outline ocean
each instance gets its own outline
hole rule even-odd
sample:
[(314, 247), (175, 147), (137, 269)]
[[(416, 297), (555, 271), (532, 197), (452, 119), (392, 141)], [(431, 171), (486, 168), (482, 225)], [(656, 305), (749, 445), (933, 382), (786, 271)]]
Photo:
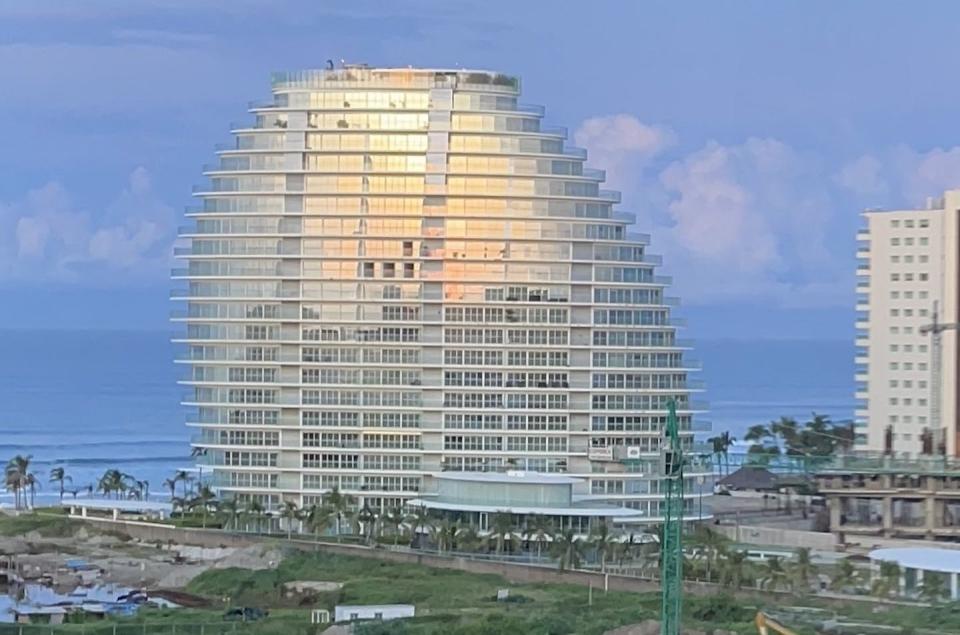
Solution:
[[(44, 498), (54, 495), (58, 485), (47, 482), (50, 468), (61, 465), (73, 479), (68, 488), (79, 489), (95, 483), (105, 470), (115, 468), (149, 484), (151, 493), (164, 494), (162, 483), (176, 471), (193, 465), (189, 457), (190, 430), (184, 425), (185, 413), (178, 402), (184, 389), (175, 383), (181, 370), (173, 363), (175, 348), (167, 331), (42, 331), (0, 330), (0, 463), (17, 454), (33, 455), (33, 470), (43, 485), (38, 495)], [(738, 440), (750, 425), (767, 422), (785, 415), (803, 419), (815, 411), (840, 420), (853, 417), (853, 342), (826, 340), (763, 340), (759, 341), (715, 340), (696, 342), (691, 357), (703, 361), (702, 379), (708, 388), (704, 397), (711, 411), (702, 418), (712, 422), (715, 433), (728, 428)], [(0, 493), (0, 502), (12, 496)]]

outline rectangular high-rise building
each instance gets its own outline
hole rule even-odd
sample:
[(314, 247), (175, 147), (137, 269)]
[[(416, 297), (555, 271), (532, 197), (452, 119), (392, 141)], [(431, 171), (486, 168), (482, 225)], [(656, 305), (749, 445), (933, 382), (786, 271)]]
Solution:
[[(509, 504), (496, 493), (522, 490), (524, 500), (551, 497), (557, 516), (628, 515), (633, 521), (658, 522), (663, 514), (659, 457), (669, 401), (676, 402), (683, 444), (693, 451), (697, 387), (687, 380), (691, 370), (656, 257), (647, 253), (648, 237), (630, 233), (634, 215), (615, 210), (620, 194), (603, 189), (604, 171), (585, 167), (586, 152), (566, 146), (564, 129), (542, 127), (543, 108), (520, 104), (517, 78), (487, 71), (348, 68), (277, 74), (271, 101), (252, 106), (253, 122), (233, 127), (234, 141), (220, 150), (182, 236), (185, 267), (174, 274), (186, 284), (173, 295), (186, 304), (184, 343), (190, 420), (198, 433), (194, 440), (219, 492), (275, 510), (284, 502), (311, 506), (336, 488), (369, 509), (386, 510), (416, 498), (434, 504), (455, 489), (487, 511)], [(687, 512), (695, 517), (710, 486), (709, 465), (693, 455), (687, 467)]]
[(858, 234), (857, 333), (857, 448), (873, 452), (958, 454), (960, 427), (957, 404), (958, 357), (956, 328), (960, 320), (958, 297), (960, 262), (958, 246), (958, 216), (960, 212), (960, 190), (947, 191), (941, 199), (931, 199), (925, 209), (865, 212), (866, 228)]

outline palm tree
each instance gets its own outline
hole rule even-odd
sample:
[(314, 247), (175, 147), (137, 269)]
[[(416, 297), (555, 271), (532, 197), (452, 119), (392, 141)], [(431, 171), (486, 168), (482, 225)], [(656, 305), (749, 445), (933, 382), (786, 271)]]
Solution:
[(808, 593), (810, 590), (810, 579), (816, 576), (816, 568), (811, 561), (811, 554), (810, 549), (804, 547), (797, 550), (790, 568), (791, 573), (794, 580), (794, 588), (799, 587), (801, 593)]
[(413, 512), (407, 519), (410, 526), (411, 534), (411, 547), (419, 547), (421, 543), (420, 539), (420, 535), (429, 533), (432, 522), (432, 515), (429, 509), (422, 505), (413, 508)]
[(362, 528), (362, 533), (367, 542), (372, 542), (376, 528), (377, 520), (378, 516), (375, 510), (369, 507), (366, 502), (356, 515), (356, 519)]
[(559, 571), (578, 567), (582, 556), (582, 542), (573, 530), (569, 528), (555, 535), (551, 548), (552, 555), (557, 558)]
[(162, 485), (170, 491), (170, 496), (171, 500), (175, 497), (177, 480), (175, 476), (174, 478), (165, 479)]
[(406, 517), (400, 507), (392, 507), (382, 517), (385, 523), (393, 529), (394, 541), (395, 547), (398, 543), (402, 528)]
[(601, 573), (605, 573), (605, 569), (607, 560), (613, 551), (617, 540), (611, 535), (609, 525), (605, 522), (601, 522), (595, 528), (591, 535), (590, 544), (595, 550), (600, 562)]
[(103, 474), (97, 484), (97, 490), (101, 491), (109, 498), (111, 493), (116, 492), (119, 499), (121, 493), (127, 489), (127, 480), (129, 477), (118, 470), (114, 469), (108, 469)]
[(15, 508), (19, 510), (21, 503), (20, 495), (27, 485), (27, 477), (32, 459), (32, 455), (18, 455), (11, 458), (6, 467), (5, 474), (5, 483), (9, 489), (13, 489), (15, 496)]
[(732, 437), (729, 431), (725, 431), (720, 434), (720, 442), (721, 452), (725, 465), (725, 472), (729, 475), (730, 470), (729, 467), (729, 449), (736, 443), (736, 438)]
[(341, 542), (341, 522), (343, 517), (349, 510), (353, 503), (353, 497), (347, 494), (343, 494), (339, 489), (335, 487), (325, 496), (325, 503), (331, 510), (335, 516), (336, 522), (336, 531), (337, 541)]
[(541, 559), (542, 545), (547, 542), (552, 538), (554, 531), (553, 525), (549, 517), (541, 514), (535, 514), (527, 517), (527, 521), (524, 533), (525, 538), (529, 541), (535, 542), (537, 551), (537, 560)]
[(769, 590), (785, 589), (789, 586), (790, 578), (779, 557), (774, 556), (766, 559), (763, 575), (760, 581), (760, 589)]
[(283, 505), (280, 511), (280, 517), (285, 521), (287, 532), (287, 540), (291, 539), (294, 522), (302, 519), (302, 513), (295, 501), (284, 501)]
[(232, 528), (236, 529), (239, 519), (243, 513), (243, 509), (239, 501), (236, 497), (229, 497), (221, 501), (219, 505), (218, 512), (225, 519), (222, 521), (224, 530)]
[(257, 499), (252, 499), (246, 507), (246, 512), (255, 519), (255, 530), (258, 535), (261, 531), (261, 523), (266, 511), (261, 502)]
[(836, 591), (843, 591), (858, 584), (860, 580), (860, 573), (848, 556), (840, 561), (837, 565), (830, 583), (830, 589)]
[(59, 499), (62, 504), (65, 491), (65, 482), (72, 482), (72, 478), (65, 473), (65, 469), (62, 467), (55, 467), (50, 470), (49, 482), (54, 483), (58, 483), (59, 493)]
[(448, 518), (442, 518), (440, 522), (433, 526), (432, 534), (439, 553), (443, 553), (452, 549), (460, 531), (459, 523), (452, 521)]
[(315, 504), (308, 508), (305, 518), (306, 528), (313, 533), (317, 542), (319, 542), (320, 535), (329, 525), (335, 513), (328, 507), (323, 505)]
[(695, 549), (695, 559), (703, 561), (705, 576), (708, 582), (711, 578), (711, 572), (717, 562), (726, 555), (726, 550), (730, 542), (728, 538), (704, 525), (697, 525), (692, 536), (692, 543)]
[(871, 593), (878, 597), (885, 598), (895, 595), (899, 592), (900, 585), (901, 569), (899, 564), (893, 561), (880, 561), (878, 576), (873, 579), (871, 586)]
[(185, 470), (177, 470), (174, 475), (173, 479), (174, 483), (179, 482), (183, 482), (183, 498), (186, 499), (188, 498), (188, 493), (187, 491), (188, 483), (191, 479), (191, 476), (189, 472)]
[(191, 509), (200, 508), (202, 515), (202, 527), (206, 529), (207, 513), (210, 507), (216, 505), (217, 495), (208, 485), (201, 485), (198, 489), (196, 496), (191, 500), (190, 505)]
[(924, 574), (923, 582), (920, 588), (920, 597), (925, 600), (931, 603), (938, 603), (942, 601), (947, 594), (947, 587), (943, 575), (927, 570)]
[(35, 506), (35, 495), (36, 489), (39, 489), (39, 480), (35, 473), (30, 472), (26, 476), (23, 482), (25, 487), (29, 488), (30, 496), (30, 507), (32, 510)]
[(509, 512), (499, 511), (493, 515), (490, 524), (490, 537), (496, 540), (496, 544), (495, 548), (497, 554), (502, 554), (508, 542), (512, 544), (515, 538), (515, 530), (512, 516)]
[(723, 564), (722, 573), (722, 583), (726, 586), (731, 586), (736, 589), (740, 589), (749, 572), (749, 562), (745, 551), (736, 550), (728, 554)]

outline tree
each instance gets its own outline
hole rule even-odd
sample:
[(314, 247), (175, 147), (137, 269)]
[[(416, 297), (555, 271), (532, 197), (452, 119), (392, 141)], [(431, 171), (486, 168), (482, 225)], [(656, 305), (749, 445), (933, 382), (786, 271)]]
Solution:
[(437, 546), (438, 552), (442, 553), (453, 549), (456, 540), (460, 531), (460, 524), (445, 517), (433, 526), (432, 534), (434, 541)]
[(779, 454), (779, 448), (776, 442), (776, 437), (766, 425), (758, 424), (750, 427), (743, 439), (752, 443), (748, 448), (748, 454), (765, 456)]
[(129, 477), (116, 469), (107, 469), (99, 480), (95, 488), (109, 498), (111, 494), (116, 493), (118, 498), (127, 488), (127, 481)]
[(170, 490), (170, 496), (171, 504), (176, 496), (176, 490), (177, 480), (176, 475), (172, 478), (164, 480), (163, 486)]
[(831, 590), (838, 591), (844, 591), (852, 587), (857, 586), (860, 582), (860, 573), (849, 557), (839, 560), (836, 566), (829, 585)]
[(252, 499), (246, 507), (246, 513), (253, 517), (255, 524), (255, 532), (259, 534), (261, 531), (261, 527), (262, 521), (266, 513), (266, 511), (261, 502), (257, 499)]
[(877, 597), (888, 598), (894, 595), (898, 594), (900, 586), (901, 570), (899, 564), (893, 561), (881, 561), (879, 567), (878, 575), (872, 580), (871, 589), (871, 593)]
[(697, 525), (694, 531), (691, 542), (694, 548), (695, 558), (703, 562), (706, 581), (711, 581), (711, 574), (721, 557), (725, 556), (727, 548), (730, 542), (729, 538), (711, 529), (706, 525)]
[(790, 578), (779, 557), (774, 556), (766, 559), (762, 577), (760, 581), (760, 587), (765, 590), (784, 590), (788, 588), (790, 584)]
[(207, 514), (211, 506), (215, 506), (217, 498), (216, 493), (207, 485), (200, 485), (195, 496), (190, 503), (191, 509), (200, 508), (202, 515), (202, 527), (206, 529)]
[(412, 514), (408, 517), (408, 521), (411, 531), (411, 547), (420, 547), (420, 534), (428, 534), (432, 525), (432, 516), (430, 510), (424, 506), (421, 505), (414, 508)]
[(728, 554), (723, 563), (721, 581), (726, 586), (731, 586), (735, 589), (740, 589), (749, 573), (750, 565), (745, 551), (737, 550)]
[(793, 579), (793, 585), (795, 589), (799, 588), (800, 592), (804, 594), (810, 592), (810, 579), (816, 576), (816, 567), (812, 564), (810, 548), (798, 548), (794, 555), (794, 559), (790, 566), (790, 572)]
[(284, 501), (280, 513), (280, 518), (284, 520), (285, 522), (288, 540), (292, 538), (293, 523), (302, 519), (302, 513), (295, 501)]
[(576, 534), (571, 527), (555, 535), (551, 548), (551, 555), (558, 560), (558, 569), (561, 571), (577, 568), (580, 564), (582, 556), (582, 550), (583, 546), (582, 541)]
[(375, 509), (370, 508), (365, 501), (363, 507), (356, 513), (356, 518), (361, 528), (362, 534), (367, 542), (372, 542), (375, 534), (378, 516)]
[(614, 550), (614, 546), (617, 542), (615, 537), (611, 534), (609, 526), (606, 522), (600, 522), (594, 529), (590, 537), (590, 544), (596, 552), (598, 558), (600, 562), (601, 572), (605, 574), (607, 561)]
[(188, 484), (191, 479), (191, 476), (189, 472), (185, 470), (177, 470), (174, 475), (173, 479), (175, 483), (178, 482), (183, 482), (183, 498), (186, 499), (188, 498)]
[(394, 537), (394, 546), (398, 544), (400, 535), (401, 535), (404, 522), (406, 517), (400, 507), (391, 507), (382, 517), (385, 523), (392, 528), (392, 532)]
[(347, 494), (342, 493), (339, 489), (335, 487), (326, 495), (325, 500), (326, 504), (334, 514), (336, 521), (336, 532), (337, 542), (341, 542), (341, 522), (344, 516), (349, 510), (353, 503), (353, 497)]
[(922, 584), (920, 588), (920, 597), (926, 601), (932, 603), (938, 603), (942, 601), (947, 594), (947, 587), (944, 575), (933, 571), (925, 571)]
[(49, 482), (54, 483), (58, 483), (59, 497), (60, 502), (62, 503), (65, 491), (65, 482), (72, 482), (72, 478), (65, 473), (65, 469), (62, 467), (55, 467), (50, 470)]
[(29, 489), (30, 497), (29, 505), (32, 510), (35, 506), (35, 493), (38, 488), (39, 490), (39, 480), (35, 473), (32, 472), (27, 474), (23, 481), (23, 486)]
[(19, 455), (19, 454), (10, 459), (5, 470), (5, 483), (7, 488), (13, 490), (15, 497), (15, 508), (20, 509), (21, 503), (26, 504), (25, 496), (21, 502), (21, 495), (27, 486), (27, 477), (30, 472), (30, 464), (32, 459), (32, 455)]
[(537, 559), (541, 559), (543, 544), (551, 540), (554, 532), (554, 527), (549, 517), (541, 514), (527, 515), (527, 522), (524, 531), (524, 538), (535, 543)]
[(489, 537), (495, 540), (495, 550), (497, 554), (503, 554), (508, 543), (512, 545), (515, 539), (515, 529), (512, 514), (504, 511), (498, 511), (493, 514), (490, 524), (490, 533)]
[(243, 509), (241, 503), (235, 496), (231, 496), (222, 500), (218, 507), (218, 514), (222, 517), (221, 521), (224, 529), (236, 529), (240, 518), (243, 513)]
[(725, 470), (728, 475), (730, 471), (729, 466), (729, 449), (734, 446), (736, 439), (731, 435), (729, 431), (723, 431), (720, 435), (720, 442), (721, 452), (725, 466)]
[(313, 533), (317, 542), (319, 542), (319, 538), (321, 533), (330, 526), (334, 513), (328, 506), (317, 504), (313, 504), (307, 509), (305, 517), (305, 523), (308, 530)]

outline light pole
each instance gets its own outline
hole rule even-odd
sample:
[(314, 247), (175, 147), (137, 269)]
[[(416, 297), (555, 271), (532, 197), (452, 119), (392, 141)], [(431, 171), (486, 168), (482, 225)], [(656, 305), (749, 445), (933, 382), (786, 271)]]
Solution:
[(699, 503), (698, 520), (701, 525), (703, 520), (702, 499), (702, 494), (703, 486), (705, 483), (705, 476), (701, 475), (697, 477), (699, 499)]

